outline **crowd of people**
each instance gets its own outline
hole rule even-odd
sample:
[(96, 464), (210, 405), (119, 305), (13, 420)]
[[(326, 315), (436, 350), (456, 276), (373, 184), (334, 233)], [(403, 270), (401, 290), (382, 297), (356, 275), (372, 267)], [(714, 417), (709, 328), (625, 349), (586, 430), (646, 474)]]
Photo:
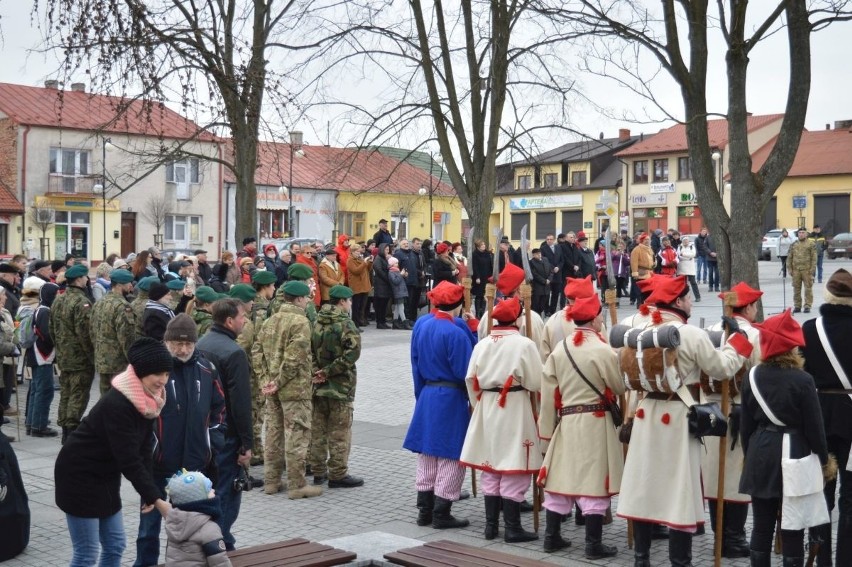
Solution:
[[(417, 524), (443, 529), (467, 526), (468, 520), (452, 516), (452, 504), (461, 498), (466, 468), (481, 474), (486, 540), (499, 537), (501, 516), (505, 542), (534, 541), (538, 536), (524, 528), (521, 513), (532, 510), (527, 493), (545, 509), (544, 551), (553, 552), (572, 545), (561, 533), (561, 523), (572, 514), (586, 526), (584, 557), (595, 560), (614, 556), (618, 549), (603, 542), (603, 530), (614, 514), (633, 523), (635, 566), (650, 566), (650, 539), (667, 536), (671, 565), (692, 565), (692, 535), (703, 528), (706, 499), (714, 523), (718, 503), (724, 505), (723, 556), (750, 557), (754, 566), (770, 565), (769, 550), (779, 508), (800, 520), (781, 524), (785, 566), (803, 565), (805, 528), (820, 542), (817, 565), (832, 565), (832, 530), (821, 511), (834, 509), (835, 481), (829, 480), (819, 505), (798, 513), (784, 491), (780, 458), (813, 456), (824, 466), (834, 454), (841, 463), (837, 565), (852, 564), (852, 513), (849, 457), (852, 362), (842, 347), (845, 329), (852, 330), (852, 276), (840, 269), (828, 280), (822, 318), (805, 323), (804, 334), (789, 312), (755, 324), (761, 293), (742, 283), (720, 296), (733, 311), (717, 328), (727, 336), (715, 347), (708, 333), (687, 323), (701, 284), (719, 290), (715, 246), (705, 228), (693, 242), (674, 231), (620, 235), (607, 245), (602, 236), (590, 248), (584, 232), (550, 235), (529, 253), (530, 282), (522, 252), (505, 239), (492, 251), (477, 239), (469, 259), (461, 243), (393, 239), (383, 219), (375, 236), (362, 244), (342, 234), (334, 244), (258, 249), (254, 237), (210, 267), (205, 250), (166, 259), (155, 246), (128, 258), (112, 257), (91, 271), (73, 259), (29, 262), (22, 256), (0, 266), (0, 356), (4, 356), (2, 409), (8, 413), (20, 355), (32, 378), (24, 410), (27, 436), (61, 437), (62, 448), (56, 463), (56, 503), (66, 515), (74, 553), (71, 565), (119, 564), (127, 543), (121, 519), (120, 476), (127, 478), (142, 498), (135, 566), (158, 564), (163, 517), (171, 547), (183, 557), (200, 556), (209, 545), (230, 551), (237, 544), (231, 529), (239, 514), (242, 492), (253, 487), (294, 499), (322, 496), (324, 488), (357, 488), (365, 481), (348, 470), (362, 329), (373, 319), (377, 329), (410, 330), (415, 409), (403, 447), (416, 453)], [(643, 308), (620, 323), (636, 329), (677, 327), (680, 389), (626, 388), (624, 357), (610, 346), (601, 308), (612, 268), (617, 295)], [(733, 403), (741, 409), (727, 454), (724, 494), (716, 494), (719, 442), (694, 436), (686, 420), (694, 403), (720, 401), (715, 392), (699, 388), (703, 377), (736, 381)], [(795, 274), (800, 246), (817, 269), (807, 237), (788, 251), (788, 267)], [(57, 369), (59, 373), (58, 431), (48, 425)], [(625, 458), (617, 406), (632, 430)], [(99, 375), (100, 399), (87, 413), (94, 376)], [(465, 279), (471, 279), (471, 305), (463, 311)], [(524, 283), (531, 284), (531, 306), (519, 301)], [(250, 477), (248, 465), (264, 465), (263, 480)], [(496, 276), (496, 302), (488, 305), (487, 286)], [(750, 502), (754, 522), (750, 542), (745, 534)]]

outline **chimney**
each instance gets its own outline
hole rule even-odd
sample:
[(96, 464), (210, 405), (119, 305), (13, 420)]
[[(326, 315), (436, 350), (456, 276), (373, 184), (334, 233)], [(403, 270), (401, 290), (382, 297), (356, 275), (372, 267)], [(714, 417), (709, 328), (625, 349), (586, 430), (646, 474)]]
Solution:
[(86, 92), (86, 87), (85, 83), (80, 82), (76, 82), (71, 84), (71, 90), (75, 92)]
[(619, 130), (618, 137), (618, 141), (621, 142), (625, 142), (630, 140), (631, 134), (630, 129), (622, 128), (620, 129)]
[(600, 132), (599, 136), (599, 140), (603, 140), (604, 138), (604, 132)]
[(852, 129), (852, 119), (843, 120), (835, 121), (834, 126), (835, 130), (848, 129)]
[(59, 81), (57, 80), (45, 80), (44, 84), (45, 88), (52, 89), (58, 89), (59, 85)]
[(825, 126), (825, 130), (827, 131), (831, 130), (831, 126), (828, 122)]

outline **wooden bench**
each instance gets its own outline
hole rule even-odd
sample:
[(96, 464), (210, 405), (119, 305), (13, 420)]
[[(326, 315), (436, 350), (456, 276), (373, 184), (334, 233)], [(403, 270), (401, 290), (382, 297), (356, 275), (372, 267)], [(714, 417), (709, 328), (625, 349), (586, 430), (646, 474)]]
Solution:
[(300, 538), (238, 549), (227, 553), (234, 567), (325, 567), (345, 564), (356, 559), (357, 553), (337, 549), (332, 547)]
[(410, 567), (498, 567), (502, 566), (525, 567), (553, 567), (553, 564), (525, 558), (509, 554), (445, 540), (439, 540), (415, 547), (403, 549), (383, 555), (385, 559), (395, 564)]

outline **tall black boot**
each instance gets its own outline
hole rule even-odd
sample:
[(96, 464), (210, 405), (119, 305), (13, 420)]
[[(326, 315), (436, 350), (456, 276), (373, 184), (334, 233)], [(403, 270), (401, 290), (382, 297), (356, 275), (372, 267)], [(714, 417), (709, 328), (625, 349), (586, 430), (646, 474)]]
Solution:
[(538, 539), (538, 535), (533, 532), (528, 532), (523, 529), (520, 518), (520, 503), (503, 497), (502, 502), (504, 525), (504, 541), (508, 543), (513, 543), (533, 541)]
[(606, 545), (602, 543), (603, 515), (591, 514), (585, 517), (585, 529), (586, 533), (585, 538), (585, 558), (595, 560), (613, 556), (617, 554), (617, 548), (615, 547)]
[(784, 556), (783, 559), (783, 564), (782, 562), (783, 567), (804, 567), (804, 557), (790, 557)]
[(750, 557), (750, 547), (746, 538), (745, 525), (748, 514), (748, 504), (729, 502), (724, 504), (722, 556), (726, 558), (741, 558)]
[(564, 548), (570, 547), (571, 542), (563, 539), (561, 533), (562, 515), (556, 512), (550, 510), (546, 510), (546, 522), (544, 544), (544, 551), (549, 553), (557, 551)]
[(451, 511), (452, 501), (439, 497), (435, 496), (434, 503), (432, 525), (433, 529), (438, 529), (459, 528), (468, 526), (470, 522), (466, 519), (457, 519), (451, 515)]
[(434, 496), (434, 491), (418, 491), (417, 502), (417, 506), (419, 510), (417, 521), (417, 526), (426, 526), (432, 524), (433, 518)]
[(580, 526), (584, 526), (585, 524), (585, 520), (582, 511), (579, 506), (575, 504), (575, 525)]
[(492, 495), (493, 496), (484, 495), (486, 523), (484, 532), (485, 540), (492, 540), (497, 537), (499, 529), (499, 521), (501, 505), (501, 497)]
[(771, 552), (762, 552), (751, 550), (750, 553), (750, 567), (771, 567), (772, 564), (771, 559)]
[(61, 440), (60, 442), (63, 446), (67, 439), (68, 435), (68, 428), (64, 427), (62, 427), (61, 434)]
[(633, 522), (634, 544), (634, 567), (651, 567), (650, 558), (650, 551), (652, 535), (654, 524), (648, 522), (634, 521)]
[[(824, 524), (810, 529), (808, 534), (812, 545), (818, 541), (820, 546), (816, 559), (816, 563), (817, 567), (830, 567), (833, 565), (832, 554), (832, 529), (831, 524)], [(837, 564), (841, 564), (839, 559)]]
[(661, 524), (652, 524), (652, 531), (651, 536), (653, 540), (662, 539), (668, 539), (670, 534), (669, 528)]
[(672, 567), (692, 567), (692, 534), (678, 530), (669, 529), (669, 556)]
[[(717, 500), (707, 500), (708, 506), (708, 511), (710, 518), (710, 524), (712, 532), (715, 534), (716, 530), (717, 508)], [(727, 524), (727, 517), (725, 517), (725, 521)]]

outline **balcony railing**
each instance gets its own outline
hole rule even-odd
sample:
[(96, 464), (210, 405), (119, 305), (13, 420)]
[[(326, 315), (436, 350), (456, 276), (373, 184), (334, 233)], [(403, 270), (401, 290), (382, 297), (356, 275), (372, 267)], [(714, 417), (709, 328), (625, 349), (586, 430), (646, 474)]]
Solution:
[(81, 194), (90, 194), (94, 193), (94, 186), (100, 182), (100, 176), (96, 175), (82, 175), (78, 176), (57, 174), (49, 174), (48, 185), (48, 193)]

